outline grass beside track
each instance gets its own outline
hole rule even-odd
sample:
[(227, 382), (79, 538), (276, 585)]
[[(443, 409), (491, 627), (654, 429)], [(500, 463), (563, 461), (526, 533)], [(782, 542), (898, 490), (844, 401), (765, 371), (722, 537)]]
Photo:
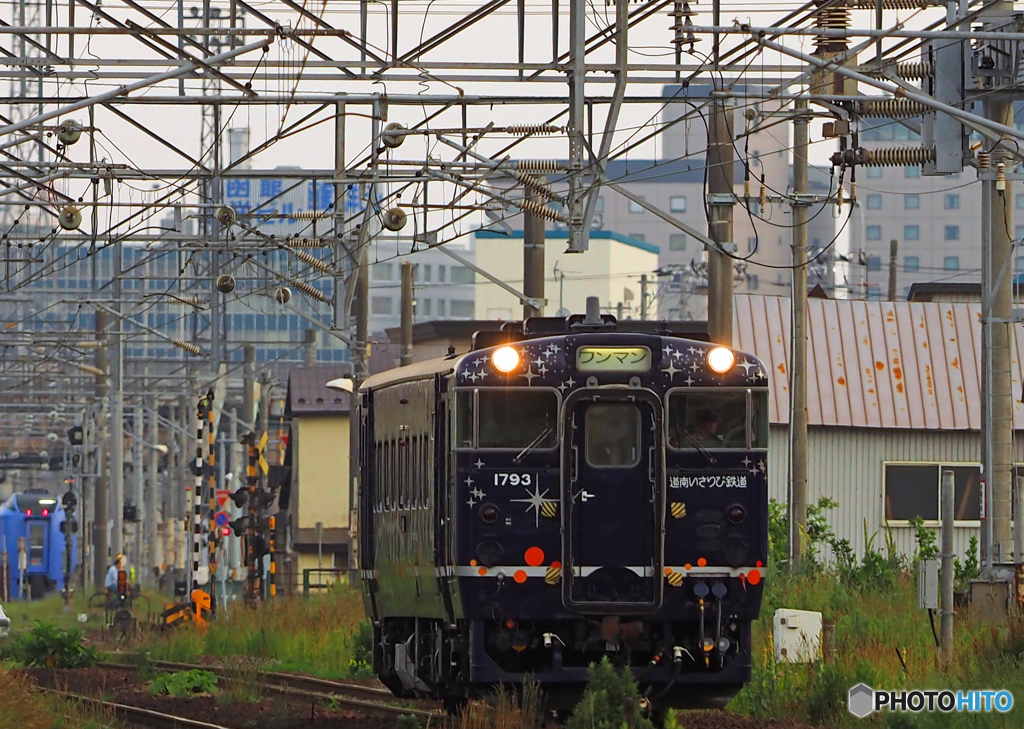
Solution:
[(0, 667), (0, 729), (111, 729), (121, 725), (111, 716), (93, 706), (71, 699), (41, 693), (33, 687), (32, 683), (24, 674)]
[(341, 679), (368, 676), (369, 635), (364, 620), (360, 593), (353, 588), (339, 584), (328, 591), (306, 598), (283, 598), (255, 607), (234, 606), (221, 612), (205, 632), (182, 628), (156, 639), (145, 648), (153, 659), (192, 663), (205, 657), (245, 656), (265, 660), (273, 670), (304, 672), (323, 678)]
[[(928, 612), (917, 607), (917, 587), (909, 569), (900, 569), (888, 581), (860, 581), (825, 572), (795, 576), (769, 573), (761, 616), (754, 627), (754, 657), (753, 680), (728, 707), (732, 710), (760, 717), (800, 719), (834, 729), (884, 727), (888, 729), (976, 728), (995, 729), (1024, 726), (1024, 622), (1019, 615), (1003, 626), (980, 620), (967, 609), (957, 611), (954, 630), (955, 642), (953, 666), (947, 673), (940, 670)], [(923, 689), (1007, 689), (1019, 703), (1009, 713), (963, 714), (884, 714), (858, 719), (847, 712), (847, 690), (861, 681), (875, 688), (898, 690)], [(773, 618), (776, 608), (820, 611), (825, 619), (835, 620), (835, 662), (810, 666), (774, 663)], [(940, 621), (935, 615), (936, 631)]]

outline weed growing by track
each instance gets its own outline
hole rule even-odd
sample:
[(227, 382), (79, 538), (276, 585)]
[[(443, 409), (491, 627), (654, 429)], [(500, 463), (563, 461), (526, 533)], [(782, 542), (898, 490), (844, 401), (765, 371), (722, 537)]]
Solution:
[(79, 701), (40, 693), (34, 689), (34, 682), (21, 672), (0, 668), (0, 729), (115, 729), (121, 725), (110, 715), (102, 710)]
[(82, 633), (78, 629), (61, 630), (53, 625), (37, 620), (30, 631), (20, 633), (10, 638), (0, 646), (0, 657), (17, 662), (26, 666), (62, 669), (91, 667), (99, 661), (96, 647), (84, 645)]
[(194, 662), (202, 656), (226, 657), (243, 656), (263, 660), (267, 669), (305, 672), (319, 677), (341, 679), (368, 675), (369, 646), (372, 635), (364, 619), (360, 592), (342, 584), (322, 593), (305, 598), (299, 597), (281, 598), (253, 608), (239, 606), (220, 613), (205, 632), (188, 629), (176, 630), (155, 641), (150, 652), (151, 658), (182, 662)]
[(180, 698), (188, 698), (200, 694), (212, 694), (217, 692), (218, 684), (218, 678), (213, 672), (197, 669), (159, 675), (150, 683), (149, 692), (158, 695), (163, 694)]
[[(888, 729), (959, 729), (1021, 727), (1024, 706), (1003, 714), (881, 714), (858, 720), (847, 712), (848, 689), (861, 681), (876, 688), (900, 690), (921, 689), (1006, 689), (1024, 701), (1024, 622), (1019, 615), (1009, 626), (997, 627), (972, 616), (969, 609), (956, 610), (954, 666), (947, 674), (938, 668), (935, 641), (927, 612), (917, 607), (916, 561), (935, 552), (934, 531), (917, 524), (917, 552), (913, 559), (901, 559), (887, 534), (866, 539), (869, 548), (858, 561), (845, 541), (835, 538), (824, 515), (836, 505), (825, 498), (808, 509), (808, 562), (802, 571), (792, 575), (778, 568), (780, 557), (786, 554), (784, 508), (772, 504), (771, 555), (760, 621), (754, 624), (753, 680), (730, 705), (728, 709), (760, 717), (800, 719), (832, 729), (884, 727)], [(835, 662), (807, 666), (774, 663), (773, 619), (776, 609), (784, 608), (819, 611), (835, 624)], [(957, 564), (957, 589), (963, 589), (977, 572), (977, 556)], [(827, 563), (821, 556), (827, 547), (832, 557)]]

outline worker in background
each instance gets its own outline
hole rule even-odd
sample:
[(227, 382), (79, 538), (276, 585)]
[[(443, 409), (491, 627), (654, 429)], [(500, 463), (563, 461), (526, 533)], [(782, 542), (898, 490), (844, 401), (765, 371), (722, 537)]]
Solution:
[(118, 553), (107, 573), (105, 581), (105, 588), (107, 593), (108, 603), (117, 604), (118, 580), (118, 572), (123, 569), (124, 558), (123, 554)]

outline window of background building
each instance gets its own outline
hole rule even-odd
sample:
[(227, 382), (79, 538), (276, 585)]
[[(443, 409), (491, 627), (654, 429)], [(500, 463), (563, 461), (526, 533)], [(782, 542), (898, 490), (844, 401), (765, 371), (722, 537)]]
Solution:
[(758, 290), (759, 286), (759, 278), (757, 274), (747, 274), (747, 287), (749, 291)]
[(954, 241), (959, 240), (960, 234), (960, 229), (958, 225), (946, 225), (944, 228), (944, 239), (948, 241)]
[(758, 240), (756, 236), (747, 238), (747, 253), (752, 253), (757, 249)]
[(451, 268), (451, 283), (456, 284), (469, 284), (474, 283), (475, 279), (474, 273), (471, 269), (461, 266), (453, 266)]
[(881, 300), (881, 288), (880, 284), (872, 284), (868, 286), (867, 295), (867, 299), (872, 300)]
[(915, 272), (919, 270), (920, 266), (919, 256), (905, 256), (904, 261), (904, 270), (908, 272)]
[(604, 213), (604, 200), (603, 196), (598, 196), (595, 206), (595, 213)]
[(418, 267), (422, 269), (423, 280), (426, 282), (431, 282), (432, 276), (432, 268), (430, 264), (424, 264)]
[(371, 309), (372, 313), (376, 315), (391, 315), (393, 310), (392, 307), (392, 300), (390, 297), (372, 296)]
[(885, 521), (907, 521), (918, 516), (927, 521), (937, 521), (941, 518), (940, 487), (941, 471), (950, 469), (954, 475), (954, 521), (979, 521), (980, 515), (981, 472), (978, 465), (949, 465), (933, 463), (915, 464), (885, 464), (885, 494), (884, 515)]
[(468, 300), (450, 300), (450, 314), (452, 317), (465, 318), (472, 318), (474, 315), (474, 301)]
[(417, 301), (418, 307), (422, 307), (421, 311), (424, 316), (431, 316), (432, 304), (432, 299), (423, 299)]
[(920, 231), (918, 225), (905, 225), (904, 228), (904, 236), (903, 236), (905, 240), (919, 240), (919, 235)]
[(907, 178), (920, 178), (920, 167), (916, 166), (906, 166), (904, 169), (904, 176)]
[(684, 196), (672, 196), (670, 199), (670, 212), (686, 212), (687, 206), (687, 198)]
[(393, 263), (377, 263), (372, 265), (373, 280), (380, 281), (388, 281), (392, 280), (393, 274)]
[(641, 242), (645, 242), (645, 235), (638, 233), (629, 233), (629, 237)]
[(883, 177), (883, 169), (880, 167), (867, 167), (867, 177), (871, 179), (879, 179)]
[(947, 194), (944, 198), (944, 208), (948, 210), (960, 209), (960, 194)]
[(953, 270), (951, 271), (959, 270), (959, 256), (946, 256), (944, 259), (944, 269), (947, 270)]
[(1014, 237), (1019, 240), (1024, 239), (1024, 225), (1015, 225)]
[(913, 210), (919, 209), (920, 205), (920, 199), (919, 195), (914, 194), (912, 195), (904, 195), (904, 209)]
[(446, 316), (446, 308), (444, 299), (439, 299), (437, 302), (437, 315), (442, 318)]
[(879, 194), (869, 194), (867, 197), (867, 209), (878, 210), (882, 209), (882, 196)]
[(686, 249), (687, 235), (683, 233), (677, 234), (670, 234), (669, 243), (669, 249), (672, 251), (681, 251)]
[(446, 265), (438, 265), (438, 282), (445, 283), (446, 269)]
[(633, 214), (637, 214), (645, 212), (645, 208), (641, 205), (633, 200), (628, 200), (628, 212)]
[(881, 230), (880, 226), (874, 225), (870, 225), (865, 227), (865, 235), (867, 240), (881, 240)]
[(881, 271), (881, 257), (872, 255), (874, 256), (869, 256), (867, 263), (867, 271)]
[(1015, 202), (1015, 207), (1018, 209), (1024, 209), (1024, 194), (1016, 195)]

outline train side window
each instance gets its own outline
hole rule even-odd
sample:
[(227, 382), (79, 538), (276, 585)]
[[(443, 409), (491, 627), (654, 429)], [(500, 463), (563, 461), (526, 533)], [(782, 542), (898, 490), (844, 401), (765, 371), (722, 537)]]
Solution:
[(601, 467), (632, 467), (639, 463), (641, 426), (640, 410), (631, 403), (590, 404), (585, 413), (586, 451), (587, 462), (592, 466)]
[(461, 390), (455, 393), (455, 448), (472, 448), (474, 444), (474, 391)]
[(393, 441), (390, 439), (385, 442), (385, 511), (389, 511), (393, 508), (394, 470), (394, 465), (393, 461), (394, 453)]
[(390, 441), (390, 475), (391, 473), (389, 494), (391, 510), (398, 510), (398, 493), (400, 485), (400, 456), (398, 440), (395, 438)]
[(398, 472), (396, 500), (399, 509), (403, 509), (407, 507), (408, 503), (407, 495), (410, 476), (410, 453), (411, 445), (409, 437), (407, 436), (398, 440)]
[(747, 399), (745, 390), (712, 392), (704, 391), (676, 392), (669, 396), (668, 415), (669, 445), (674, 448), (691, 449), (697, 444), (705, 448), (730, 448), (747, 449)]
[(553, 448), (557, 443), (558, 400), (554, 392), (545, 390), (527, 391), (521, 388), (480, 390), (478, 394), (479, 421), (478, 448)]
[(751, 440), (750, 447), (754, 449), (767, 449), (769, 434), (769, 408), (768, 393), (764, 391), (750, 391), (750, 412)]

